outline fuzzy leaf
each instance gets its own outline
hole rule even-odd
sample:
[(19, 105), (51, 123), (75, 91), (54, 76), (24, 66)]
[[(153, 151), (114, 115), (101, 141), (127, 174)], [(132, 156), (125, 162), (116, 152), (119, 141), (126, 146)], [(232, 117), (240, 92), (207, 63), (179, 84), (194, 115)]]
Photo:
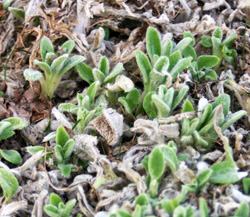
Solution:
[(71, 173), (71, 169), (74, 167), (73, 164), (58, 164), (58, 167), (61, 171), (64, 176), (66, 176), (70, 174)]
[(161, 55), (161, 41), (158, 33), (155, 28), (151, 27), (148, 27), (146, 35), (146, 43), (147, 51), (151, 60), (152, 61), (155, 54), (159, 56)]
[(73, 149), (75, 142), (73, 139), (69, 139), (66, 143), (63, 149), (64, 154), (63, 158), (66, 159), (68, 159), (72, 153), (73, 151)]
[(152, 67), (147, 56), (142, 52), (142, 51), (139, 50), (135, 51), (135, 55), (137, 63), (138, 66), (141, 72), (142, 72), (144, 84), (145, 85), (149, 83), (149, 76), (152, 69)]
[(167, 200), (163, 200), (161, 203), (162, 206), (165, 211), (169, 213), (173, 213), (175, 209), (179, 206), (180, 202), (180, 199), (178, 198), (173, 198), (175, 199)]
[(189, 44), (193, 42), (193, 39), (189, 37), (185, 37), (187, 38), (184, 38), (176, 45), (175, 50), (180, 50), (182, 52)]
[(22, 159), (20, 155), (17, 151), (13, 150), (6, 150), (0, 149), (0, 156), (4, 158), (6, 160), (14, 164), (20, 164), (22, 163)]
[(151, 177), (151, 178), (156, 180), (160, 178), (161, 178), (162, 174), (163, 175), (165, 168), (164, 156), (160, 149), (161, 148), (155, 147), (157, 148), (154, 148), (150, 155), (148, 165), (149, 169), (149, 173)]
[(212, 37), (214, 37), (220, 39), (221, 42), (223, 36), (222, 33), (221, 29), (220, 28), (216, 28), (218, 29), (215, 29), (212, 35)]
[(51, 69), (51, 67), (45, 62), (37, 61), (39, 60), (34, 60), (34, 64), (38, 65), (41, 69), (45, 72), (46, 76), (47, 77), (52, 74)]
[(189, 44), (189, 46), (194, 46), (195, 44), (195, 40), (192, 34), (193, 33), (187, 32), (185, 31), (183, 34), (183, 38), (188, 38), (188, 37), (192, 39), (192, 40)]
[(172, 106), (172, 108), (170, 109), (174, 110), (180, 103), (183, 99), (187, 93), (189, 89), (190, 88), (186, 85), (182, 87), (178, 94), (174, 99)]
[(8, 7), (8, 9), (14, 17), (22, 21), (24, 21), (25, 15), (25, 11), (22, 9), (10, 7)]
[(69, 201), (65, 204), (65, 209), (63, 213), (65, 216), (70, 216), (70, 215), (72, 211), (72, 210), (76, 204), (77, 200), (76, 202), (76, 199), (73, 199)]
[(94, 102), (94, 97), (95, 99), (96, 94), (100, 87), (100, 82), (98, 81), (96, 81), (90, 85), (87, 91), (87, 96), (89, 96), (89, 100), (90, 104)]
[(178, 159), (176, 155), (176, 153), (173, 149), (168, 146), (163, 146), (162, 149), (161, 149), (164, 156), (164, 158), (166, 161), (168, 165), (173, 173), (177, 171), (178, 169)]
[(183, 55), (185, 58), (192, 57), (192, 61), (195, 61), (196, 59), (196, 53), (194, 48), (189, 45), (183, 50)]
[(63, 112), (67, 112), (75, 114), (77, 114), (78, 108), (80, 108), (76, 105), (69, 103), (61, 103), (58, 107), (59, 111)]
[(243, 186), (244, 192), (247, 196), (248, 195), (250, 194), (250, 178), (244, 178), (243, 181)]
[(4, 121), (1, 121), (0, 124), (0, 140), (9, 138), (10, 137), (14, 135), (15, 134), (13, 130), (12, 125), (8, 122)]
[(222, 132), (235, 122), (245, 115), (247, 115), (247, 112), (243, 110), (241, 110), (237, 112), (232, 114), (225, 119), (223, 125), (221, 127)]
[(18, 188), (19, 185), (17, 180), (13, 174), (6, 170), (2, 168), (0, 168), (0, 185), (3, 191), (3, 194), (5, 198), (4, 204), (10, 203), (9, 202), (11, 198), (16, 192)]
[(45, 36), (44, 36), (41, 41), (40, 48), (41, 57), (43, 62), (45, 62), (45, 58), (47, 53), (52, 52), (54, 52), (53, 45), (49, 38), (48, 38)]
[(36, 81), (41, 79), (42, 77), (43, 79), (43, 74), (41, 72), (34, 70), (30, 69), (26, 69), (23, 74), (26, 80), (32, 81)]
[(58, 208), (56, 206), (49, 204), (50, 205), (45, 205), (44, 208), (45, 213), (51, 217), (59, 217), (60, 215)]
[(23, 128), (28, 126), (28, 123), (26, 121), (21, 118), (17, 117), (12, 117), (5, 119), (2, 121), (8, 122), (12, 125), (12, 129), (14, 130), (18, 129), (19, 130), (23, 129)]
[(40, 151), (45, 151), (45, 147), (41, 146), (30, 146), (26, 148), (28, 153), (32, 155), (33, 155)]
[(169, 66), (168, 71), (171, 71), (182, 58), (182, 56), (180, 50), (178, 50), (174, 52), (169, 56)]
[(115, 77), (119, 74), (120, 74), (121, 71), (124, 70), (123, 65), (122, 63), (120, 63), (116, 64), (116, 65), (107, 77), (105, 78), (104, 83), (107, 83), (112, 82)]
[(170, 72), (171, 75), (173, 79), (176, 78), (179, 73), (180, 73), (186, 68), (190, 65), (192, 58), (193, 57), (187, 57), (189, 58), (184, 58), (178, 61), (178, 62), (173, 68)]
[(136, 106), (137, 105), (139, 104), (140, 100), (140, 93), (138, 89), (136, 88), (135, 88), (129, 92), (126, 97), (119, 97), (118, 100), (124, 107), (126, 112), (130, 114), (132, 114), (133, 110)]
[(248, 217), (249, 215), (249, 206), (247, 202), (242, 202), (236, 211), (234, 217)]
[(126, 93), (126, 92), (130, 92), (134, 87), (134, 85), (133, 81), (129, 78), (123, 75), (118, 75), (115, 79), (115, 81), (113, 85), (111, 84), (107, 84), (107, 89), (112, 92), (116, 92), (123, 91)]
[(56, 139), (57, 132), (52, 132), (50, 133), (46, 136), (44, 138), (42, 142), (46, 142), (52, 140), (52, 139)]
[(109, 62), (106, 56), (103, 56), (100, 61), (99, 65), (99, 69), (105, 76), (106, 78), (108, 76), (109, 70)]
[(234, 33), (229, 36), (224, 40), (223, 39), (222, 45), (224, 45), (228, 44), (232, 41), (238, 36), (236, 35), (238, 34)]
[(150, 204), (149, 203), (148, 195), (146, 194), (140, 194), (136, 199), (135, 204), (138, 205), (142, 206)]
[(225, 184), (233, 183), (239, 181), (240, 179), (240, 178), (237, 172), (237, 168), (234, 163), (224, 161), (224, 162), (217, 163), (213, 164), (210, 168), (214, 171), (213, 172), (210, 178), (210, 181), (214, 183)]
[(149, 92), (144, 98), (143, 103), (143, 107), (147, 114), (150, 118), (156, 118), (157, 116), (157, 109), (156, 107), (152, 101), (152, 95), (156, 93), (152, 92)]
[(213, 170), (211, 169), (207, 169), (205, 170), (198, 174), (198, 175), (194, 181), (193, 182), (197, 185), (196, 189), (196, 193), (200, 192), (202, 193), (204, 188), (205, 188), (209, 181), (209, 179), (211, 176), (213, 172)]
[(194, 131), (194, 137), (195, 145), (198, 145), (204, 148), (208, 148), (209, 146), (209, 145), (208, 141), (207, 141), (201, 137), (199, 133), (196, 131)]
[(207, 204), (205, 199), (201, 197), (199, 199), (199, 203), (200, 217), (209, 217)]
[(200, 44), (201, 44), (205, 47), (210, 48), (208, 47), (212, 47), (212, 42), (211, 37), (207, 36), (203, 36), (201, 39)]
[(157, 114), (158, 112), (157, 117), (160, 118), (164, 118), (168, 116), (170, 112), (170, 108), (169, 107), (158, 95), (154, 94), (153, 94), (151, 98), (157, 109)]
[(64, 74), (69, 70), (81, 62), (85, 60), (85, 57), (78, 55), (76, 55), (72, 57), (67, 59), (64, 64), (63, 68), (60, 72), (59, 75), (63, 75)]
[(81, 78), (87, 82), (89, 84), (93, 83), (95, 81), (92, 71), (92, 69), (84, 63), (82, 62), (80, 62), (80, 63), (76, 65), (76, 68)]
[(69, 55), (67, 54), (63, 54), (65, 55), (60, 56), (53, 61), (51, 65), (51, 70), (53, 75), (59, 75), (61, 72), (67, 59)]
[(63, 202), (60, 196), (54, 193), (51, 193), (50, 198), (50, 204), (56, 206), (54, 207), (58, 207), (59, 203)]
[(65, 147), (64, 146), (66, 143), (70, 138), (67, 132), (63, 126), (59, 126), (57, 130), (56, 140), (56, 144), (60, 145), (61, 147)]
[(115, 217), (132, 217), (130, 214), (122, 210), (118, 210), (116, 215), (118, 215)]
[(75, 42), (73, 40), (70, 40), (66, 41), (61, 47), (66, 50), (64, 51), (68, 54), (70, 54), (74, 48), (75, 46)]
[(219, 61), (219, 58), (215, 56), (207, 55), (202, 55), (204, 56), (199, 56), (197, 60), (198, 71), (199, 70), (200, 70), (204, 68), (206, 69), (211, 68), (216, 65)]
[(187, 99), (186, 99), (183, 105), (182, 112), (183, 113), (187, 112), (191, 112), (195, 110), (194, 109), (192, 103)]
[(154, 66), (154, 70), (155, 69), (159, 72), (166, 72), (168, 68), (169, 64), (169, 60), (168, 57), (164, 56), (161, 56), (156, 62)]
[(161, 55), (164, 56), (169, 56), (172, 52), (173, 48), (173, 44), (172, 44), (171, 40), (166, 40), (166, 43), (165, 41), (162, 47), (162, 51)]
[(216, 71), (215, 71), (211, 69), (206, 69), (205, 72), (205, 79), (216, 80), (217, 79), (217, 75)]
[(219, 95), (212, 105), (213, 111), (218, 105), (222, 104), (223, 106), (223, 111), (224, 117), (226, 117), (228, 113), (230, 105), (230, 96), (226, 94), (223, 94)]
[(59, 163), (63, 161), (63, 149), (60, 145), (56, 145), (54, 148), (54, 155), (57, 162)]
[(105, 75), (102, 73), (104, 72), (102, 72), (98, 69), (94, 68), (92, 72), (93, 74), (94, 80), (99, 82), (101, 85), (103, 83), (105, 79)]

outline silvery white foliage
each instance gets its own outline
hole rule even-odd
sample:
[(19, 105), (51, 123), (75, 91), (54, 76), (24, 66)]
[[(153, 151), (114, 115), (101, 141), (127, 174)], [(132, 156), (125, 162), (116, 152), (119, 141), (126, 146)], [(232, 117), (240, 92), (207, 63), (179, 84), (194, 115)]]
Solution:
[(27, 209), (28, 204), (26, 200), (22, 200), (20, 201), (16, 201), (2, 206), (0, 210), (0, 216), (5, 217), (10, 217), (14, 215), (19, 211)]
[(201, 113), (202, 110), (203, 112), (206, 107), (208, 103), (208, 100), (205, 98), (203, 97), (199, 100), (198, 105), (198, 113), (197, 114), (200, 119), (202, 115), (202, 111)]
[(239, 190), (237, 187), (231, 184), (226, 188), (226, 195), (233, 198), (236, 201), (240, 203), (245, 202), (250, 203), (250, 196), (245, 195), (240, 191)]
[(127, 77), (123, 75), (118, 75), (115, 79), (115, 80), (114, 84), (112, 84), (108, 83), (107, 85), (107, 89), (112, 92), (118, 92), (120, 91), (129, 92), (134, 88), (134, 84), (132, 80)]
[[(69, 129), (73, 128), (72, 127), (71, 123), (67, 120), (66, 116), (57, 109), (55, 107), (52, 109), (52, 113), (56, 119), (59, 123), (56, 124), (56, 123), (52, 121), (51, 128), (56, 131), (59, 126), (62, 125), (62, 126), (67, 128)], [(57, 126), (54, 126), (55, 125)]]

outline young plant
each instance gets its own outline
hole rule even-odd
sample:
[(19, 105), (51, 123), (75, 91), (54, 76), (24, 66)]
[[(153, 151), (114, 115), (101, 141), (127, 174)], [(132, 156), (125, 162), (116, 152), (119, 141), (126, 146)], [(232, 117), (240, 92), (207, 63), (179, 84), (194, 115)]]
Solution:
[(96, 93), (100, 85), (99, 81), (95, 81), (97, 82), (92, 83), (88, 89), (87, 94), (85, 97), (81, 94), (77, 94), (77, 98), (78, 104), (76, 105), (69, 103), (63, 103), (58, 106), (59, 110), (63, 112), (68, 112), (77, 115), (77, 119), (76, 124), (77, 132), (81, 134), (83, 133), (85, 128), (90, 121), (101, 114), (102, 110), (106, 108), (107, 106), (107, 102), (104, 95), (101, 95), (94, 101)]
[[(190, 119), (184, 119), (181, 124), (182, 128), (181, 133), (181, 141), (184, 146), (191, 145), (200, 146), (204, 148), (209, 148), (213, 142), (217, 140), (218, 136), (214, 129), (214, 125), (213, 124), (215, 111), (220, 104), (224, 105), (223, 106), (223, 112), (219, 121), (219, 125), (221, 128), (222, 132), (224, 131), (231, 125), (238, 120), (243, 116), (247, 114), (245, 110), (241, 110), (232, 114), (228, 115), (230, 104), (230, 99), (229, 95), (225, 94), (221, 94), (212, 104), (207, 104), (205, 108), (198, 108), (199, 113), (198, 114), (199, 117)], [(192, 105), (189, 100), (186, 100), (183, 106), (182, 112), (188, 112), (195, 111)]]
[(185, 38), (177, 44), (170, 40), (168, 40), (162, 45), (158, 32), (153, 27), (148, 27), (146, 35), (146, 44), (147, 52), (149, 56), (150, 60), (148, 58), (145, 53), (139, 50), (135, 51), (135, 57), (139, 68), (142, 74), (144, 86), (144, 92), (143, 96), (152, 91), (155, 91), (161, 84), (165, 84), (167, 80), (167, 75), (174, 79), (180, 73), (191, 64), (192, 57), (182, 58), (182, 51), (189, 45), (192, 40), (191, 38)]
[(72, 210), (76, 204), (76, 199), (73, 199), (69, 201), (65, 204), (64, 203), (60, 197), (57, 194), (53, 193), (50, 196), (50, 204), (44, 206), (44, 210), (46, 214), (52, 217), (71, 217), (71, 214)]
[(189, 206), (185, 208), (182, 206), (178, 206), (175, 210), (173, 214), (173, 217), (192, 217), (194, 216), (194, 212), (190, 206)]
[(51, 99), (54, 95), (56, 89), (59, 84), (61, 79), (64, 74), (79, 63), (86, 59), (82, 56), (76, 55), (70, 58), (70, 54), (74, 48), (75, 44), (74, 40), (70, 40), (64, 43), (56, 52), (53, 47), (53, 45), (49, 38), (44, 36), (41, 41), (40, 49), (41, 57), (42, 61), (34, 60), (34, 63), (40, 67), (44, 71), (44, 75), (40, 72), (35, 70), (29, 69), (24, 70), (24, 76), (26, 80), (33, 82), (39, 80), (41, 85), (42, 91), (42, 95)]
[(11, 197), (15, 194), (19, 186), (18, 182), (14, 175), (8, 171), (3, 168), (0, 168), (0, 185), (3, 191), (3, 194), (5, 198), (4, 203), (5, 204), (6, 204), (10, 201)]
[(100, 83), (100, 87), (108, 89), (107, 94), (106, 94), (111, 104), (115, 105), (117, 100), (114, 94), (114, 92), (124, 91), (125, 92), (129, 92), (134, 88), (134, 84), (133, 83), (130, 79), (125, 76), (120, 74), (124, 69), (122, 63), (119, 63), (115, 66), (114, 67), (110, 73), (110, 67), (109, 62), (106, 56), (103, 56), (100, 61), (99, 63), (99, 67), (92, 70), (91, 68), (84, 63), (79, 63), (76, 67), (79, 74), (82, 78), (84, 80), (90, 84), (90, 85), (93, 83), (98, 81)]
[(143, 103), (143, 107), (147, 114), (150, 118), (164, 118), (169, 116), (172, 112), (180, 103), (188, 92), (189, 88), (186, 84), (178, 91), (176, 90), (172, 87), (168, 89), (165, 85), (161, 85), (160, 84), (157, 95), (154, 91), (148, 93), (145, 97)]
[(206, 201), (204, 198), (200, 197), (199, 201), (199, 205), (200, 217), (209, 217), (208, 208)]
[[(27, 127), (28, 123), (22, 119), (17, 117), (11, 117), (0, 121), (0, 142), (2, 139), (6, 139), (14, 135), (14, 130), (18, 129), (20, 130), (24, 128), (25, 127)], [(1, 157), (10, 162), (14, 164), (18, 164), (22, 163), (22, 159), (20, 155), (17, 151), (13, 150), (8, 150), (0, 149), (0, 157)]]
[(200, 43), (205, 47), (212, 47), (212, 54), (218, 57), (219, 59), (219, 61), (214, 68), (215, 71), (219, 69), (221, 65), (223, 58), (230, 64), (235, 67), (235, 63), (234, 58), (237, 54), (235, 49), (232, 49), (233, 44), (233, 40), (236, 38), (237, 34), (235, 33), (232, 34), (225, 39), (223, 41), (223, 34), (220, 28), (218, 28), (213, 32), (212, 37), (207, 36), (203, 36)]
[[(61, 171), (64, 176), (69, 175), (73, 166), (73, 164), (69, 163), (69, 159), (73, 151), (73, 149), (75, 142), (73, 139), (71, 139), (66, 131), (63, 126), (61, 126), (57, 129), (56, 136), (55, 133), (50, 134), (51, 139), (55, 137), (54, 136), (56, 137), (56, 145), (54, 148), (53, 154), (54, 156), (55, 162)], [(38, 149), (45, 150), (40, 146), (36, 146), (35, 150), (34, 147), (28, 149), (28, 152), (32, 154), (40, 150)]]

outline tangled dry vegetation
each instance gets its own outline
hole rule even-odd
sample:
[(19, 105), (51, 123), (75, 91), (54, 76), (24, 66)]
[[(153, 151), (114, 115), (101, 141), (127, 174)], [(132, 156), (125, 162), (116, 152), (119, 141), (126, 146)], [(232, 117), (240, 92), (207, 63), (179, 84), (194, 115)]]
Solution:
[(0, 0), (0, 132), (0, 216), (27, 216), (38, 217), (47, 216), (128, 217), (159, 216), (189, 217), (194, 216), (249, 216), (250, 192), (249, 159), (250, 93), (250, 4), (248, 0), (92, 0)]

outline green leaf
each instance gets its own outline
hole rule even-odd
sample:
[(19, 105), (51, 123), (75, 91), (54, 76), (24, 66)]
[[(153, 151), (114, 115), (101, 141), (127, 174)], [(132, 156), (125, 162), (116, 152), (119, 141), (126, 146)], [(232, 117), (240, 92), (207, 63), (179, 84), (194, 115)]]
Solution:
[(145, 86), (148, 82), (149, 84), (149, 76), (152, 69), (152, 67), (147, 56), (142, 52), (143, 51), (138, 50), (136, 52), (135, 50), (135, 55), (137, 63), (138, 66), (141, 72), (142, 72), (144, 84)]
[(132, 217), (130, 214), (122, 210), (118, 210), (117, 213), (118, 217)]
[(105, 79), (105, 75), (102, 73), (104, 72), (102, 72), (98, 69), (94, 68), (92, 72), (93, 72), (93, 76), (95, 81), (97, 81), (102, 84), (103, 83)]
[(164, 56), (168, 56), (172, 53), (173, 47), (173, 42), (172, 44), (171, 39), (170, 41), (169, 39), (165, 41), (162, 47), (162, 51), (161, 55)]
[(63, 149), (64, 153), (64, 159), (68, 159), (72, 153), (73, 151), (73, 149), (75, 142), (73, 139), (69, 139), (66, 143)]
[(59, 163), (63, 161), (63, 149), (60, 145), (56, 145), (54, 148), (54, 155), (57, 162)]
[(205, 72), (205, 79), (216, 80), (217, 79), (217, 75), (216, 71), (215, 71), (211, 69), (206, 69)]
[(22, 118), (16, 117), (12, 117), (5, 119), (2, 121), (8, 122), (12, 125), (12, 129), (15, 130), (17, 129), (20, 130), (28, 126), (28, 123), (24, 120)]
[(5, 198), (4, 204), (10, 203), (9, 202), (11, 198), (16, 192), (18, 188), (19, 185), (17, 180), (13, 174), (6, 170), (2, 168), (0, 168), (0, 185), (3, 191), (3, 194)]
[(186, 85), (184, 85), (178, 93), (179, 94), (175, 97), (173, 102), (172, 105), (171, 109), (173, 110), (178, 106), (185, 96), (189, 90), (189, 87)]
[(45, 205), (44, 208), (45, 213), (51, 217), (59, 217), (60, 215), (58, 208), (56, 206), (49, 204), (50, 205)]
[(42, 142), (46, 142), (52, 140), (52, 139), (56, 139), (57, 132), (52, 132), (50, 133), (46, 136), (44, 138)]
[(164, 56), (160, 56), (162, 57), (159, 57), (154, 66), (154, 70), (155, 69), (159, 72), (166, 72), (168, 68), (169, 64), (169, 60), (168, 57)]
[(152, 101), (152, 95), (156, 93), (152, 92), (149, 92), (144, 98), (143, 103), (143, 107), (145, 111), (150, 118), (156, 118), (157, 116), (157, 109), (153, 102)]
[(194, 181), (193, 182), (197, 185), (196, 189), (196, 193), (200, 192), (202, 193), (204, 189), (207, 185), (209, 183), (209, 179), (211, 176), (213, 172), (213, 170), (211, 169), (207, 169), (205, 170), (204, 170), (200, 173), (198, 175)]
[(215, 29), (212, 35), (212, 37), (214, 37), (220, 39), (221, 42), (223, 36), (222, 32), (220, 28), (216, 28), (218, 29)]
[(77, 64), (76, 67), (77, 70), (81, 78), (84, 80), (89, 84), (93, 83), (95, 81), (92, 71), (92, 69), (84, 63), (81, 62)]
[(89, 101), (91, 105), (94, 101), (94, 97), (95, 99), (96, 94), (100, 87), (100, 82), (98, 81), (96, 81), (90, 85), (87, 91), (87, 96), (89, 96)]
[(169, 56), (169, 66), (168, 71), (171, 71), (182, 58), (182, 56), (180, 50), (178, 50), (174, 52)]
[(178, 61), (178, 63), (174, 66), (170, 72), (171, 75), (173, 79), (176, 78), (179, 73), (183, 72), (183, 70), (189, 66), (191, 62), (192, 58), (190, 57), (186, 58), (184, 58)]
[(9, 9), (8, 8), (14, 0), (7, 0), (3, 1), (4, 5), (3, 3), (3, 9), (5, 10)]
[(224, 40), (223, 39), (222, 45), (224, 45), (228, 44), (232, 41), (237, 37), (237, 34), (235, 33), (233, 33), (229, 36)]
[(79, 106), (69, 103), (61, 103), (58, 107), (59, 111), (63, 112), (67, 112), (75, 114), (77, 114), (77, 113)]
[(42, 61), (45, 62), (45, 58), (47, 53), (52, 52), (54, 52), (53, 45), (49, 38), (48, 38), (45, 36), (44, 35), (41, 41), (40, 49)]
[(60, 72), (59, 75), (62, 75), (75, 66), (81, 62), (85, 60), (85, 57), (78, 55), (76, 55), (72, 57), (67, 59), (64, 64), (63, 68)]
[[(200, 132), (194, 131), (194, 137), (195, 145), (198, 145), (204, 148), (208, 148), (209, 146), (209, 145), (208, 141), (207, 141), (201, 137), (202, 136), (198, 133)], [(206, 132), (208, 132), (207, 130)]]
[(57, 130), (56, 140), (56, 144), (60, 145), (61, 147), (65, 147), (64, 146), (66, 143), (70, 138), (68, 134), (63, 126), (59, 126)]
[(46, 78), (47, 77), (52, 74), (51, 69), (51, 67), (45, 62), (37, 61), (39, 60), (34, 60), (34, 64), (38, 65), (46, 74)]
[(0, 156), (4, 158), (6, 160), (14, 164), (20, 164), (22, 163), (22, 159), (20, 155), (17, 151), (13, 150), (6, 150), (0, 149)]
[(106, 78), (108, 76), (109, 70), (109, 62), (106, 56), (103, 56), (100, 61), (99, 65), (99, 69), (105, 76)]
[(24, 21), (25, 17), (25, 11), (22, 9), (10, 7), (8, 7), (8, 9), (14, 17), (22, 21)]
[(194, 109), (192, 104), (187, 98), (184, 102), (182, 110), (182, 113), (189, 112), (195, 111), (194, 110)]
[(72, 211), (72, 210), (76, 204), (77, 200), (75, 199), (73, 199), (69, 201), (65, 204), (65, 209), (63, 213), (65, 216), (70, 216), (70, 215)]
[(50, 198), (50, 204), (56, 206), (54, 207), (58, 207), (59, 203), (63, 202), (60, 196), (54, 193), (51, 193)]
[(23, 74), (26, 80), (32, 81), (36, 81), (41, 79), (42, 77), (43, 79), (43, 74), (41, 72), (34, 70), (30, 69), (26, 69)]
[(189, 44), (193, 42), (193, 39), (189, 37), (185, 38), (184, 38), (176, 45), (175, 50), (180, 50), (182, 52)]
[(207, 204), (205, 199), (201, 197), (200, 199), (199, 197), (199, 205), (200, 217), (209, 217)]
[(207, 36), (203, 36), (201, 39), (200, 44), (201, 44), (205, 47), (210, 48), (208, 47), (212, 47), (212, 42), (211, 37)]
[(175, 209), (179, 206), (180, 202), (180, 199), (178, 197), (170, 200), (168, 200), (164, 199), (161, 203), (161, 204), (165, 211), (169, 213), (173, 213)]
[(64, 51), (68, 54), (70, 54), (74, 48), (75, 46), (75, 42), (73, 40), (70, 40), (66, 41), (61, 47), (66, 50)]
[(196, 59), (196, 53), (194, 48), (189, 45), (183, 50), (183, 55), (185, 58), (192, 57), (192, 61), (195, 61)]
[(69, 55), (67, 54), (65, 54), (60, 56), (54, 60), (53, 61), (51, 65), (51, 70), (53, 75), (59, 75), (63, 68), (65, 63), (68, 58)]
[(204, 68), (206, 69), (211, 68), (217, 64), (218, 64), (219, 60), (219, 58), (215, 56), (207, 55), (202, 55), (204, 56), (199, 56), (197, 60), (198, 71), (199, 70), (200, 70)]
[(26, 148), (28, 153), (32, 155), (33, 155), (40, 151), (45, 151), (45, 147), (41, 146), (30, 146)]
[[(173, 173), (177, 171), (178, 169), (178, 159), (176, 155), (176, 153), (173, 149), (168, 146), (163, 146), (162, 149), (161, 149), (164, 156), (164, 158), (166, 161), (168, 165)], [(171, 143), (170, 141), (169, 143)]]
[(147, 51), (151, 60), (152, 61), (155, 54), (159, 56), (161, 55), (161, 43), (159, 35), (155, 28), (151, 27), (148, 27), (146, 35), (146, 43)]
[(153, 94), (151, 98), (151, 99), (156, 107), (157, 109), (157, 114), (158, 112), (157, 117), (159, 118), (163, 118), (168, 116), (170, 112), (170, 108), (169, 107), (158, 95), (154, 94)]
[(247, 202), (242, 202), (236, 211), (234, 217), (248, 217), (249, 215), (249, 206)]
[(248, 195), (250, 194), (250, 178), (244, 178), (243, 181), (243, 186), (244, 192), (247, 196)]
[(188, 37), (192, 39), (192, 40), (189, 44), (189, 46), (194, 46), (195, 44), (195, 40), (191, 32), (186, 32), (186, 30), (183, 34), (183, 38), (188, 38)]
[(70, 174), (71, 173), (71, 169), (75, 166), (72, 164), (58, 164), (58, 167), (61, 171), (64, 176), (66, 176)]
[(15, 134), (12, 127), (11, 123), (5, 121), (1, 121), (0, 124), (0, 140), (9, 138), (10, 137), (14, 135)]
[(149, 203), (148, 195), (146, 194), (140, 194), (136, 199), (135, 204), (138, 205), (143, 206), (144, 205), (148, 205)]
[(115, 77), (119, 74), (120, 74), (121, 71), (124, 70), (123, 65), (122, 63), (120, 63), (116, 64), (116, 65), (107, 77), (105, 78), (104, 83), (107, 83), (112, 82)]
[(151, 177), (151, 178), (156, 180), (160, 178), (161, 178), (162, 174), (163, 175), (165, 168), (164, 156), (160, 148), (156, 147), (157, 148), (154, 148), (150, 155), (148, 165), (149, 169), (149, 173)]
[(223, 111), (224, 117), (226, 117), (228, 113), (230, 105), (230, 96), (226, 94), (222, 94), (218, 96), (212, 105), (213, 111), (218, 105), (222, 104), (223, 106)]
[(214, 183), (225, 184), (233, 183), (239, 181), (240, 179), (240, 178), (237, 172), (237, 168), (234, 163), (224, 161), (224, 162), (217, 163), (213, 164), (210, 168), (214, 171), (213, 172), (210, 178), (210, 181)]
[(247, 112), (243, 110), (241, 110), (228, 116), (224, 121), (222, 126), (221, 127), (222, 132), (235, 122), (245, 115), (247, 115)]
[(138, 89), (136, 88), (135, 88), (127, 94), (126, 97), (120, 97), (118, 98), (118, 102), (120, 102), (124, 107), (126, 112), (130, 114), (132, 114), (134, 108), (139, 104), (140, 100), (140, 93)]

